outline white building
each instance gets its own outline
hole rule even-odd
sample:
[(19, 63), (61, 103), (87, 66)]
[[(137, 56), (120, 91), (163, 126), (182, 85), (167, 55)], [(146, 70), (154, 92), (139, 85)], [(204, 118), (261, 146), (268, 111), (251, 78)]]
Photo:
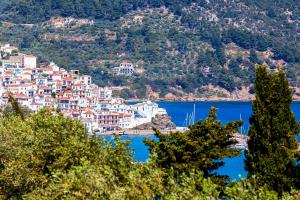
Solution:
[(59, 71), (59, 67), (53, 62), (51, 62), (48, 67), (51, 68), (53, 72), (58, 72)]
[[(124, 99), (112, 97), (113, 87), (100, 87), (92, 83), (92, 77), (87, 75), (80, 75), (79, 70), (71, 70), (70, 72), (51, 63), (46, 67), (36, 67), (36, 57), (19, 53), (19, 54), (12, 55), (5, 60), (2, 60), (2, 66), (0, 66), (0, 83), (3, 87), (0, 87), (0, 104), (7, 103), (9, 92), (13, 93), (17, 101), (35, 111), (44, 107), (55, 108), (59, 108), (64, 115), (76, 119), (81, 120), (84, 125), (89, 132), (100, 131), (104, 131), (124, 129), (130, 129), (141, 124), (151, 122), (152, 118), (158, 114), (163, 114), (167, 113), (164, 109), (158, 108), (158, 105), (149, 101), (133, 105), (125, 105)], [(132, 74), (134, 71), (132, 63), (122, 62), (120, 66), (121, 74), (128, 75)], [(128, 71), (124, 69), (133, 69)]]
[(145, 102), (132, 105), (129, 107), (134, 111), (135, 111), (143, 117), (144, 117), (146, 122), (151, 122), (152, 117), (155, 117), (157, 115), (167, 114), (166, 110), (157, 106), (159, 105), (155, 103), (150, 101), (149, 101)]
[(121, 114), (120, 116), (119, 123), (119, 127), (122, 129), (130, 129), (135, 127), (134, 118), (134, 114), (124, 113), (126, 114)]
[(26, 67), (32, 68), (36, 68), (37, 66), (37, 58), (35, 56), (31, 55), (24, 55), (23, 58), (23, 65)]
[(92, 84), (92, 80), (91, 76), (85, 75), (81, 76), (80, 75), (80, 79), (83, 84), (88, 85)]
[(0, 47), (0, 51), (11, 54), (13, 51), (17, 51), (19, 49), (16, 47), (10, 45), (10, 44), (6, 44)]
[(135, 73), (135, 69), (132, 63), (126, 62), (128, 61), (124, 61), (119, 65), (121, 66), (113, 68), (113, 73), (115, 73), (117, 75), (121, 75), (130, 76), (134, 74)]

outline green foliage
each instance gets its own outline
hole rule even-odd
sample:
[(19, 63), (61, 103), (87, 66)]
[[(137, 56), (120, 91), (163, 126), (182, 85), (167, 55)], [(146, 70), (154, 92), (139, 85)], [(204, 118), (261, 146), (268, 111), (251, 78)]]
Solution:
[[(17, 115), (15, 111), (11, 105), (7, 105), (3, 108), (2, 113), (2, 115), (6, 117), (13, 115)], [(33, 112), (31, 109), (26, 106), (20, 105), (19, 105), (22, 115), (24, 115), (25, 118), (30, 116)]]
[(261, 51), (265, 51), (269, 47), (272, 45), (270, 38), (257, 34), (252, 34), (251, 32), (247, 32), (239, 29), (230, 29), (225, 33), (225, 37), (223, 39), (227, 42), (233, 42), (237, 44), (241, 47), (247, 49), (255, 48), (256, 49)]
[[(288, 62), (287, 70), (296, 70), (299, 63), (299, 36), (296, 23), (300, 13), (295, 1), (290, 0), (278, 1), (265, 1), (255, 2), (247, 0), (239, 0), (239, 3), (234, 2), (194, 0), (177, 1), (161, 0), (154, 1), (126, 0), (122, 1), (118, 0), (69, 0), (59, 1), (47, 0), (43, 1), (37, 0), (27, 1), (23, 0), (9, 1), (1, 0), (0, 6), (1, 10), (0, 20), (17, 23), (12, 26), (0, 26), (0, 42), (13, 44), (19, 47), (26, 53), (37, 55), (40, 62), (52, 61), (67, 69), (80, 69), (82, 73), (92, 75), (95, 83), (101, 85), (129, 86), (133, 96), (141, 98), (148, 97), (144, 85), (151, 85), (152, 89), (162, 97), (168, 93), (178, 94), (179, 89), (186, 93), (196, 93), (197, 89), (208, 84), (221, 87), (231, 92), (242, 86), (248, 86), (254, 82), (254, 64), (273, 61), (268, 59), (258, 60), (253, 51), (260, 52), (269, 49), (275, 54), (271, 59), (282, 59)], [(53, 16), (57, 16), (93, 19), (96, 23), (92, 26), (71, 27), (67, 25), (65, 29), (57, 29), (47, 26), (43, 22)], [(121, 60), (129, 60), (140, 65), (146, 72), (133, 77), (121, 77), (115, 76), (110, 72)], [(235, 67), (227, 69), (229, 63), (234, 62), (235, 58), (227, 49), (230, 42), (234, 43), (240, 48), (250, 51), (249, 59), (243, 54), (243, 62), (239, 62), (244, 70)], [(210, 67), (210, 74), (206, 76), (201, 69), (206, 66)], [(107, 36), (106, 30), (117, 36), (113, 39)], [(142, 22), (135, 22), (136, 16), (142, 16)], [(20, 25), (24, 23), (35, 23), (33, 27)], [(293, 15), (286, 16), (284, 10), (290, 10)], [(207, 13), (216, 13), (216, 21)], [(137, 77), (144, 81), (136, 81)], [(158, 8), (164, 5), (166, 9)], [(232, 25), (238, 24), (239, 28)], [(295, 76), (292, 81), (296, 81)]]
[[(192, 173), (188, 175), (181, 175), (179, 180), (175, 179), (159, 169), (151, 167), (151, 165), (138, 164), (132, 167), (126, 176), (126, 180), (119, 181), (110, 169), (111, 165), (102, 165), (96, 166), (86, 161), (82, 166), (73, 168), (69, 173), (62, 176), (58, 175), (48, 187), (44, 189), (35, 191), (25, 196), (25, 199), (109, 199), (113, 200), (122, 199), (149, 199), (149, 200), (158, 198), (166, 200), (177, 199), (209, 199), (213, 198), (217, 199), (220, 193), (217, 189), (218, 186), (209, 179), (204, 179), (202, 173)], [(201, 192), (199, 189), (201, 186)]]
[(99, 146), (96, 141), (87, 138), (85, 130), (79, 121), (75, 121), (71, 119), (65, 118), (61, 115), (55, 116), (44, 109), (37, 114), (32, 115), (24, 120), (17, 116), (4, 117), (0, 121), (0, 161), (1, 165), (0, 176), (0, 193), (8, 198), (13, 197), (20, 197), (24, 194), (39, 188), (45, 187), (51, 179), (54, 173), (62, 173), (67, 171), (73, 166), (80, 165), (82, 159), (87, 158), (92, 161), (96, 159), (97, 154), (99, 151)]
[(86, 132), (79, 121), (66, 118), (59, 114), (52, 115), (48, 110), (41, 110), (40, 112), (22, 120), (17, 116), (0, 118), (0, 198), (4, 199), (14, 198), (21, 199), (153, 199), (157, 197), (164, 199), (180, 198), (181, 199), (218, 197), (219, 193), (216, 189), (217, 185), (213, 184), (209, 179), (205, 179), (200, 171), (180, 175), (176, 180), (172, 174), (168, 174), (150, 163), (133, 163), (130, 149), (128, 147), (128, 142), (123, 142), (120, 138), (116, 137), (113, 142), (92, 138), (88, 138)]
[(159, 141), (153, 141), (146, 138), (145, 142), (150, 148), (151, 155), (154, 162), (157, 166), (166, 169), (173, 169), (177, 174), (186, 173), (192, 170), (199, 170), (204, 172), (204, 177), (211, 177), (214, 181), (224, 184), (227, 177), (218, 175), (213, 171), (224, 165), (222, 159), (239, 155), (240, 151), (231, 147), (238, 142), (231, 136), (237, 132), (237, 128), (243, 123), (239, 121), (229, 123), (222, 126), (220, 121), (216, 121), (216, 109), (212, 108), (207, 118), (203, 121), (199, 121), (194, 125), (190, 126), (188, 131), (184, 132), (174, 132), (167, 135), (163, 134), (156, 130), (155, 136), (159, 138)]
[(299, 126), (291, 109), (292, 95), (285, 75), (280, 69), (278, 72), (272, 73), (267, 70), (268, 66), (262, 65), (257, 65), (256, 70), (255, 93), (255, 99), (253, 102), (253, 114), (250, 119), (250, 124), (251, 124), (249, 132), (250, 139), (248, 142), (248, 146), (249, 150), (246, 151), (246, 169), (249, 173), (249, 175), (255, 175), (258, 179), (261, 185), (266, 185), (279, 192), (288, 191), (293, 187), (299, 187), (295, 185), (299, 178), (297, 171), (299, 170), (296, 164), (296, 155), (298, 147), (296, 137), (300, 131)]
[(57, 93), (53, 92), (51, 93), (51, 97), (55, 99), (56, 98), (56, 94)]
[[(0, 199), (39, 199), (43, 200), (58, 199), (107, 199), (111, 200), (128, 199), (160, 199), (164, 200), (183, 199), (235, 199), (239, 200), (248, 199), (280, 199), (277, 193), (258, 183), (260, 179), (251, 178), (230, 184), (225, 187), (220, 187), (219, 180), (224, 180), (224, 177), (219, 177), (215, 174), (210, 172), (222, 165), (222, 158), (238, 155), (239, 151), (229, 147), (237, 142), (230, 136), (242, 122), (232, 122), (222, 126), (216, 119), (216, 110), (212, 109), (207, 119), (191, 126), (189, 131), (185, 133), (173, 133), (169, 136), (156, 133), (161, 142), (148, 141), (152, 152), (152, 159), (145, 163), (133, 162), (132, 152), (128, 145), (130, 141), (123, 141), (117, 136), (111, 141), (105, 141), (100, 138), (88, 137), (86, 131), (79, 121), (64, 117), (60, 114), (52, 113), (45, 108), (37, 113), (27, 117), (22, 120), (20, 116), (14, 115), (5, 116), (0, 118)], [(296, 190), (292, 194), (284, 193), (281, 199), (297, 199), (299, 195)]]
[(16, 15), (14, 21), (21, 21), (29, 23), (39, 22), (44, 21), (50, 18), (50, 16), (71, 16), (79, 18), (109, 19), (111, 20), (116, 19), (129, 12), (137, 9), (138, 8), (144, 8), (148, 6), (153, 7), (158, 7), (164, 5), (175, 11), (178, 10), (176, 6), (183, 6), (189, 4), (191, 1), (188, 0), (171, 2), (166, 0), (157, 1), (125, 0), (122, 1), (118, 0), (106, 0), (102, 1), (88, 0), (63, 0), (59, 1), (45, 0), (44, 1), (36, 0), (29, 1), (25, 0), (14, 0), (7, 6), (3, 8), (3, 12), (6, 12), (14, 10)]
[(261, 62), (258, 58), (256, 53), (254, 49), (251, 49), (250, 52), (249, 59), (252, 63), (261, 64)]
[[(244, 179), (238, 182), (235, 181), (229, 184), (226, 188), (224, 192), (226, 197), (230, 199), (241, 200), (246, 200), (250, 199), (255, 200), (276, 200), (281, 199), (278, 194), (277, 192), (268, 189), (268, 187), (257, 184), (257, 181), (255, 177), (251, 177), (248, 179)], [(287, 194), (284, 195), (287, 195), (282, 198), (283, 199), (292, 199), (292, 197)]]
[(116, 97), (124, 98), (125, 99), (134, 98), (135, 96), (133, 91), (129, 89), (123, 89), (119, 91), (113, 91), (113, 96)]

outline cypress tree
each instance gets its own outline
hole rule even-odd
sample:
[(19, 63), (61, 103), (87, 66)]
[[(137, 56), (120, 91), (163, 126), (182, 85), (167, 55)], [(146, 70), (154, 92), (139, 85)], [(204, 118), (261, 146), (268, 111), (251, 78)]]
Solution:
[(268, 66), (264, 65), (257, 65), (256, 68), (255, 95), (255, 99), (252, 103), (253, 114), (250, 118), (250, 128), (249, 133), (248, 150), (244, 153), (246, 154), (245, 167), (249, 174), (249, 176), (254, 175), (259, 179), (258, 183), (262, 185), (266, 185), (279, 192), (287, 191), (294, 187), (297, 180), (295, 175), (297, 171), (296, 160), (297, 149), (298, 147), (296, 137), (299, 133), (299, 126), (291, 109), (292, 97), (292, 93), (287, 80), (283, 71), (279, 70), (273, 73), (268, 70)]

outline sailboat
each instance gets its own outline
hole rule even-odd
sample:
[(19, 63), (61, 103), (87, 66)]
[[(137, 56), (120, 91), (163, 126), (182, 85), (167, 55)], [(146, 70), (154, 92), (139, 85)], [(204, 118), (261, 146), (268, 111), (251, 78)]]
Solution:
[(186, 116), (185, 120), (184, 121), (184, 125), (187, 129), (190, 125), (194, 125), (195, 123), (195, 110), (196, 108), (194, 103), (193, 112), (191, 114), (187, 113)]

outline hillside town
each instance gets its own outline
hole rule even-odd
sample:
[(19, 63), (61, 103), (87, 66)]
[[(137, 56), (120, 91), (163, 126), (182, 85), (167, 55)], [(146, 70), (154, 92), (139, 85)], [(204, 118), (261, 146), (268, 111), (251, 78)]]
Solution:
[[(27, 107), (35, 112), (45, 107), (55, 110), (60, 110), (65, 116), (80, 120), (86, 128), (89, 133), (97, 132), (102, 133), (109, 131), (132, 129), (143, 124), (150, 123), (153, 117), (167, 114), (165, 109), (159, 108), (157, 104), (150, 101), (130, 105), (124, 104), (124, 99), (112, 97), (113, 87), (100, 87), (93, 83), (91, 75), (82, 75), (79, 70), (72, 70), (68, 71), (58, 66), (54, 63), (47, 64), (46, 66), (38, 66), (36, 57), (32, 55), (27, 55), (19, 52), (18, 48), (7, 44), (0, 46), (1, 55), (0, 78), (0, 96), (1, 105), (4, 106), (8, 103), (8, 99), (10, 94), (22, 105)], [(124, 66), (122, 64), (119, 69), (118, 73), (129, 75), (132, 73), (132, 65)], [(128, 72), (127, 68), (131, 69)]]

